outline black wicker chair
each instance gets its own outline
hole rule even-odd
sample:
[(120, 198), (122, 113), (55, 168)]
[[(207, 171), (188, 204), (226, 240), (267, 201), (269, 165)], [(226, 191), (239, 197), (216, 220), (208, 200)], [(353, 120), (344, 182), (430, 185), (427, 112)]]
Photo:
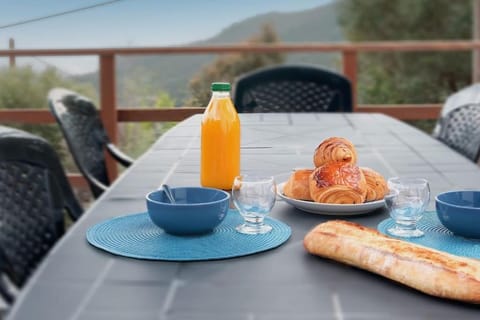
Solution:
[(238, 113), (266, 112), (352, 112), (352, 95), (350, 81), (342, 75), (311, 65), (277, 65), (275, 66), (258, 69), (237, 78), (233, 87), (233, 100)]
[(442, 129), (442, 120), (448, 113), (452, 111), (456, 108), (467, 104), (480, 103), (480, 83), (476, 83), (469, 86), (463, 88), (447, 97), (444, 104), (443, 104), (441, 112), (434, 129), (432, 135), (437, 138), (439, 134)]
[(480, 155), (480, 104), (474, 103), (458, 107), (449, 112), (443, 117), (439, 119), (441, 128), (436, 138), (455, 150), (467, 157), (474, 162), (478, 163)]
[(121, 164), (126, 167), (130, 166), (134, 161), (122, 152), (112, 143), (107, 135), (96, 107), (90, 100), (74, 92), (61, 88), (55, 88), (50, 91), (48, 96), (49, 106), (59, 125), (77, 166), (88, 182), (91, 190), (94, 197), (97, 198), (106, 190), (111, 183), (108, 176), (104, 151), (106, 150)]
[(63, 234), (65, 230), (64, 211), (66, 210), (74, 222), (84, 212), (73, 193), (57, 154), (47, 141), (35, 135), (16, 129), (0, 126), (0, 276), (0, 292), (4, 301), (11, 303), (14, 298), (4, 280), (4, 276), (8, 277), (11, 283), (20, 288), (24, 285), (32, 272), (54, 244)]

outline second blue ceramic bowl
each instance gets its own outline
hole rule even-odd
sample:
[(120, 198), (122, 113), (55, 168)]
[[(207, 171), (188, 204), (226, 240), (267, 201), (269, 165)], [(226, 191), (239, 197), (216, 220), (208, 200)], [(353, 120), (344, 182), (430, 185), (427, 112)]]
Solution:
[(175, 200), (175, 204), (170, 203), (163, 190), (157, 190), (149, 193), (146, 197), (146, 203), (149, 216), (153, 223), (168, 233), (176, 235), (194, 235), (212, 232), (214, 228), (220, 224), (224, 219), (228, 211), (229, 206), (230, 194), (222, 190), (212, 188), (196, 187), (178, 187), (176, 188), (171, 188)]
[(461, 191), (453, 191), (442, 193), (436, 196), (435, 201), (437, 214), (439, 219), (444, 226), (455, 234), (465, 237), (472, 238), (480, 238), (480, 191), (466, 190)]

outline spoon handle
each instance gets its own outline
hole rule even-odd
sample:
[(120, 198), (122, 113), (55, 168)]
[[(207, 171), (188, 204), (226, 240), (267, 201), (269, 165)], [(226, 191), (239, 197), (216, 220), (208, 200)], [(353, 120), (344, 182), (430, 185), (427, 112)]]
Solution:
[(167, 184), (163, 184), (162, 187), (163, 190), (170, 202), (170, 203), (174, 204), (175, 202), (175, 201), (174, 197), (170, 188)]

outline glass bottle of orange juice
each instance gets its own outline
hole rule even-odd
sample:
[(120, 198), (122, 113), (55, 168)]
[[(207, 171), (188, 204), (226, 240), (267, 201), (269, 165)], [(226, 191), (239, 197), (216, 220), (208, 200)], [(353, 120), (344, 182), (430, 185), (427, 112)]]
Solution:
[(230, 97), (230, 91), (231, 87), (229, 83), (221, 82), (216, 82), (211, 84), (212, 95), (209, 104), (204, 112), (201, 124), (201, 186), (230, 190), (234, 179), (240, 172), (240, 123), (239, 118), (233, 103)]

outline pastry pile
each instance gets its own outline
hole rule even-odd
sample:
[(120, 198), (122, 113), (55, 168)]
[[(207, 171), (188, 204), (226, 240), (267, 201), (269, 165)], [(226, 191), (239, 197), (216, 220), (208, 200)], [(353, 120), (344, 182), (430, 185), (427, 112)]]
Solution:
[(343, 204), (356, 204), (383, 199), (388, 190), (386, 182), (383, 176), (375, 170), (357, 165), (357, 154), (354, 146), (349, 140), (339, 137), (330, 137), (321, 142), (319, 146), (315, 149), (313, 160), (315, 169), (300, 169), (293, 172), (284, 186), (283, 191), (284, 195), (293, 199), (313, 201), (322, 203)]

